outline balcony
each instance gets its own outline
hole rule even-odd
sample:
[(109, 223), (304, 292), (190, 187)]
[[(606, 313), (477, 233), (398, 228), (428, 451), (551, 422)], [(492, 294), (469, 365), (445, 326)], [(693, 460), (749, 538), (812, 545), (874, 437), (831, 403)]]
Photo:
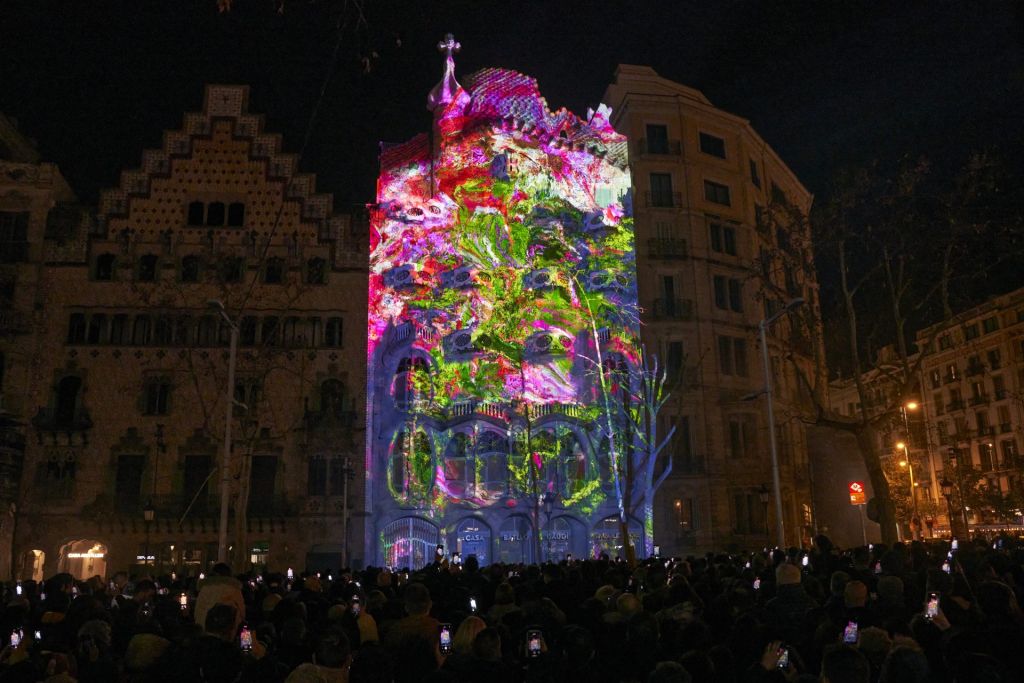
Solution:
[(644, 193), (645, 206), (649, 208), (682, 208), (682, 194), (679, 192), (654, 192), (648, 191)]
[(994, 393), (994, 400), (999, 401), (1008, 398), (1008, 393), (1006, 389), (997, 389)]
[(644, 156), (648, 155), (671, 156), (678, 156), (682, 153), (680, 140), (649, 140), (645, 138), (640, 138), (637, 144), (637, 151), (639, 155)]
[(995, 434), (995, 429), (991, 426), (986, 425), (978, 428), (977, 433), (979, 437), (991, 436)]
[(1001, 423), (999, 426), (1000, 433), (1009, 433), (1012, 429), (1012, 423)]
[(683, 239), (667, 238), (653, 238), (648, 240), (648, 254), (651, 259), (684, 259), (688, 257), (688, 252), (687, 241)]
[(987, 394), (981, 394), (976, 396), (971, 397), (969, 402), (971, 406), (976, 406), (988, 404), (990, 400)]
[(946, 384), (950, 384), (954, 383), (959, 382), (960, 378), (959, 375), (953, 374), (948, 374), (944, 376), (944, 381)]
[(962, 410), (965, 408), (963, 400), (959, 399), (954, 400), (946, 404), (946, 411), (950, 412)]
[(655, 300), (651, 312), (653, 318), (661, 320), (679, 320), (688, 321), (693, 319), (693, 304), (692, 300), (686, 299), (673, 299), (666, 298)]

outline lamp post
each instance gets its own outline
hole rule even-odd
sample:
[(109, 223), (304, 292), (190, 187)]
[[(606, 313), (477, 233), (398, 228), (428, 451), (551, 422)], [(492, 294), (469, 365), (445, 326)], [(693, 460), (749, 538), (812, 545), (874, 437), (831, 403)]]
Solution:
[(769, 496), (769, 490), (765, 484), (762, 484), (758, 491), (759, 498), (763, 508), (764, 526), (766, 537), (770, 534), (767, 515)]
[(223, 563), (227, 561), (227, 544), (229, 507), (231, 446), (231, 433), (233, 418), (236, 357), (239, 331), (237, 326), (228, 315), (223, 303), (219, 300), (209, 300), (208, 306), (217, 310), (230, 329), (230, 340), (228, 374), (228, 379), (226, 389), (226, 410), (221, 471), (220, 513), (217, 561)]
[(911, 503), (912, 501), (912, 517), (910, 526), (912, 534), (912, 539), (917, 540), (919, 533), (919, 515), (915, 484), (913, 465), (911, 460), (910, 451), (907, 443), (899, 441), (896, 445), (897, 449), (903, 451), (904, 459), (899, 462), (899, 466), (907, 468), (909, 476)]
[(949, 521), (951, 537), (955, 536), (954, 529), (954, 517), (953, 517), (951, 500), (953, 492), (953, 483), (944, 477), (940, 482), (940, 486), (942, 494), (946, 501), (947, 507), (947, 514)]
[[(144, 550), (144, 562), (148, 568), (150, 556), (150, 530), (151, 524), (154, 520), (155, 516), (155, 511), (151, 498), (144, 508), (143, 512), (146, 538)], [(155, 568), (155, 561), (154, 563), (154, 570)]]
[(805, 303), (803, 297), (797, 297), (788, 302), (783, 308), (768, 318), (762, 320), (759, 324), (759, 332), (765, 381), (764, 392), (766, 396), (769, 440), (771, 458), (773, 494), (775, 498), (776, 524), (777, 543), (779, 547), (785, 547), (785, 535), (781, 492), (781, 488), (774, 415), (772, 377), (767, 342), (767, 330), (773, 323)]
[(551, 516), (555, 500), (555, 494), (550, 491), (546, 491), (542, 497), (542, 502), (545, 512), (548, 527), (547, 534), (547, 561), (551, 562), (552, 546), (552, 541)]

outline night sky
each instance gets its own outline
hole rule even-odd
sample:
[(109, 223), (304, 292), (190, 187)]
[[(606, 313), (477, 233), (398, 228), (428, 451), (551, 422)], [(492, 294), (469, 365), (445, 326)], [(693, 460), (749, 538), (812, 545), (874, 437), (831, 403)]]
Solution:
[[(956, 165), (975, 147), (1020, 144), (1024, 127), (1024, 71), (1022, 13), (1011, 3), (774, 2), (763, 0), (628, 2), (557, 2), (549, 0), (490, 3), (482, 0), (365, 1), (365, 23), (360, 22), (356, 4), (342, 0), (287, 0), (284, 14), (276, 13), (273, 0), (235, 0), (232, 12), (218, 15), (215, 0), (53, 2), (46, 0), (4, 2), (0, 67), (0, 110), (18, 118), (23, 131), (36, 140), (45, 159), (57, 162), (83, 201), (94, 202), (100, 188), (115, 184), (121, 169), (136, 167), (144, 148), (160, 146), (162, 130), (179, 127), (184, 111), (200, 109), (204, 82), (250, 83), (252, 110), (266, 114), (266, 129), (283, 134), (287, 150), (298, 151), (325, 76), (334, 67), (301, 167), (318, 175), (318, 190), (334, 193), (337, 205), (372, 201), (378, 140), (401, 141), (428, 127), (425, 96), (442, 74), (442, 60), (434, 45), (449, 30), (464, 45), (457, 64), (461, 75), (488, 65), (517, 69), (535, 76), (553, 109), (564, 105), (581, 114), (598, 102), (618, 63), (651, 64), (661, 75), (701, 89), (718, 106), (747, 118), (815, 194), (822, 196), (836, 167), (921, 152)], [(360, 59), (374, 53), (367, 74)]]

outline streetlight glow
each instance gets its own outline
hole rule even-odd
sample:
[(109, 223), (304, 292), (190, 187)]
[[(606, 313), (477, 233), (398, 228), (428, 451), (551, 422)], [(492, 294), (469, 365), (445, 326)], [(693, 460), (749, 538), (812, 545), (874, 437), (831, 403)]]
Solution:
[(905, 442), (901, 441), (900, 441), (895, 444), (895, 447), (899, 450), (906, 450), (907, 447)]
[(905, 409), (913, 411), (918, 409), (919, 405), (916, 401), (910, 400), (904, 404)]
[(901, 460), (898, 464), (902, 467), (906, 467), (908, 464), (909, 463), (905, 460)]

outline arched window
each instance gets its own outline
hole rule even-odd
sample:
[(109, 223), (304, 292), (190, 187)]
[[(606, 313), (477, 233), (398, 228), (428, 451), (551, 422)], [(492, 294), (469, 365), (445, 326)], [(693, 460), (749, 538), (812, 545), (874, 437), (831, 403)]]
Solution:
[(214, 202), (207, 205), (206, 225), (213, 226), (220, 226), (224, 225), (225, 219), (225, 205), (221, 202)]
[(135, 317), (133, 324), (132, 341), (132, 345), (148, 345), (150, 342), (151, 326), (151, 322), (148, 316), (140, 315)]
[(204, 315), (199, 319), (196, 340), (197, 347), (211, 347), (215, 345), (218, 326), (218, 320), (212, 316)]
[(398, 568), (420, 568), (433, 561), (435, 549), (440, 540), (438, 528), (426, 520), (410, 517), (394, 520), (381, 531), (384, 555), (384, 564)]
[(104, 341), (107, 323), (107, 317), (103, 314), (95, 314), (90, 316), (87, 335), (86, 342), (90, 344), (98, 344)]
[(204, 224), (204, 218), (205, 208), (203, 203), (199, 201), (196, 201), (189, 203), (187, 220), (189, 226), (200, 226)]
[(187, 255), (182, 258), (181, 263), (180, 278), (181, 282), (194, 283), (199, 281), (200, 267), (200, 258), (196, 255)]
[(284, 279), (285, 265), (284, 260), (278, 257), (272, 257), (267, 259), (264, 270), (264, 283), (269, 284), (282, 284)]
[(158, 256), (153, 254), (147, 254), (140, 257), (138, 268), (138, 280), (144, 282), (154, 282), (157, 278)]
[(115, 254), (105, 253), (98, 256), (95, 263), (94, 279), (100, 281), (112, 281), (114, 277), (115, 267)]
[(418, 357), (406, 357), (400, 361), (394, 378), (392, 393), (396, 407), (402, 410), (410, 410), (418, 399), (426, 396), (429, 380), (429, 370), (425, 359)]
[(325, 329), (324, 346), (332, 348), (337, 348), (342, 346), (343, 319), (340, 317), (332, 317), (327, 319), (327, 323)]
[(82, 383), (80, 378), (75, 376), (68, 376), (61, 379), (57, 387), (57, 391), (54, 416), (56, 426), (62, 428), (68, 428), (73, 426), (78, 401), (78, 397)]
[(319, 285), (325, 284), (326, 278), (326, 263), (324, 259), (320, 258), (312, 258), (307, 261), (306, 271), (308, 284)]
[(69, 323), (67, 340), (68, 344), (81, 344), (85, 342), (86, 334), (86, 322), (85, 315), (81, 313), (73, 313), (69, 319)]
[(507, 437), (494, 431), (485, 431), (479, 436), (476, 448), (476, 496), (482, 500), (493, 501), (506, 493), (508, 488), (508, 468), (507, 459), (509, 450)]
[(243, 203), (239, 202), (229, 204), (227, 218), (227, 225), (231, 227), (240, 227), (244, 225), (244, 221), (245, 207)]
[(457, 498), (463, 498), (473, 477), (472, 465), (470, 457), (470, 436), (464, 433), (458, 432), (453, 434), (445, 449), (444, 461), (445, 484), (448, 495)]

